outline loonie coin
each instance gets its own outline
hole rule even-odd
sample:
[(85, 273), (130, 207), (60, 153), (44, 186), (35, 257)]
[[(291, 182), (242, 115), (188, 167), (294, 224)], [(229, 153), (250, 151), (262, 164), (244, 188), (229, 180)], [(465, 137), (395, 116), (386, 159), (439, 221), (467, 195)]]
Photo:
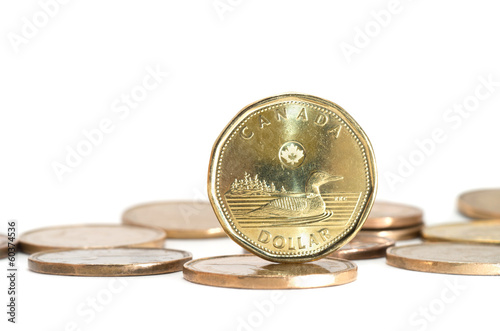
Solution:
[(423, 222), (423, 211), (420, 209), (415, 207), (397, 203), (385, 202), (375, 202), (371, 211), (362, 229), (387, 229), (400, 228), (421, 225)]
[(244, 248), (265, 259), (277, 262), (301, 262), (314, 260), (325, 256), (350, 241), (361, 227), (370, 211), (376, 192), (376, 165), (371, 145), (367, 137), (359, 126), (345, 110), (333, 103), (316, 97), (300, 94), (285, 94), (264, 99), (246, 107), (228, 124), (215, 143), (210, 162), (208, 184), (209, 196), (216, 215), (228, 235)]
[(199, 259), (188, 262), (184, 266), (183, 273), (186, 280), (196, 283), (213, 286), (252, 289), (281, 289), (322, 287), (340, 285), (354, 281), (357, 276), (357, 267), (353, 262), (337, 259), (327, 259), (306, 263), (283, 264), (266, 261), (254, 255), (241, 255), (223, 256)]
[(42, 228), (24, 233), (20, 238), (20, 247), (21, 251), (31, 254), (36, 252), (54, 249), (74, 249), (97, 248), (132, 247), (163, 247), (164, 242), (166, 235), (162, 229), (151, 227), (128, 225), (92, 224), (90, 225), (71, 225)]
[(387, 264), (400, 268), (418, 271), (451, 274), (474, 275), (500, 275), (500, 247), (491, 245), (466, 244), (454, 243), (424, 243), (415, 245), (392, 247), (387, 250)]
[(364, 230), (360, 231), (360, 233), (372, 235), (387, 238), (398, 241), (399, 240), (407, 240), (416, 238), (420, 237), (420, 234), (423, 227), (421, 224), (414, 226), (396, 229), (380, 230)]
[(500, 218), (500, 189), (489, 189), (485, 190), (481, 190), (466, 192), (459, 196), (458, 201), (458, 210), (464, 215), (472, 218), (487, 219), (491, 219)]
[(0, 235), (0, 258), (4, 258), (8, 256), (8, 239), (5, 235), (1, 234)]
[(338, 250), (330, 254), (328, 257), (338, 258), (342, 259), (353, 260), (377, 258), (386, 256), (386, 249), (395, 245), (394, 241), (387, 238), (364, 234), (360, 232), (355, 237), (355, 238)]
[(484, 221), (478, 221), (471, 223), (456, 223), (436, 226), (426, 227), (422, 231), (422, 235), (425, 239), (435, 241), (451, 241), (456, 242), (477, 243), (500, 244), (500, 220), (490, 220)]
[(112, 249), (89, 249), (67, 250), (55, 250), (36, 253), (29, 257), (28, 264), (30, 270), (40, 273), (60, 275), (83, 276), (131, 276), (160, 274), (181, 271), (184, 263), (192, 259), (191, 253), (178, 250), (155, 248), (114, 248)]
[(215, 215), (209, 202), (171, 201), (173, 202), (161, 202), (151, 203), (135, 206), (125, 211), (122, 217), (123, 223), (129, 224), (158, 226), (167, 232), (168, 238), (179, 238), (186, 239), (220, 237), (225, 237), (226, 235)]

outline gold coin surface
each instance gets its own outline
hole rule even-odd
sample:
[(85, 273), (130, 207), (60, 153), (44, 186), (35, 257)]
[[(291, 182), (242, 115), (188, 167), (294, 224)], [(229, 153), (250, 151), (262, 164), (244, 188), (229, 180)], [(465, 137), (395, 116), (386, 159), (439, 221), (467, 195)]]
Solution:
[(471, 223), (455, 223), (429, 227), (425, 227), (422, 231), (422, 235), (425, 239), (435, 241), (449, 241), (460, 242), (475, 243), (496, 244), (500, 244), (500, 220), (489, 220), (485, 221), (478, 221)]
[(155, 248), (115, 248), (111, 249), (90, 249), (68, 250), (55, 250), (36, 253), (30, 256), (28, 262), (29, 269), (35, 272), (49, 274), (79, 276), (126, 276), (149, 275), (167, 273), (181, 271), (184, 263), (192, 259), (191, 253), (179, 250)]
[(9, 243), (7, 236), (0, 234), (0, 258), (4, 258), (8, 256), (8, 241)]
[(467, 192), (460, 195), (458, 199), (458, 210), (464, 215), (472, 218), (485, 219), (491, 219), (500, 218), (500, 189), (488, 189), (484, 190), (479, 190)]
[(391, 239), (372, 235), (367, 235), (360, 232), (350, 242), (338, 250), (335, 251), (328, 256), (329, 257), (351, 260), (367, 259), (383, 257), (386, 256), (386, 252), (387, 248), (394, 246), (395, 242)]
[(366, 221), (363, 226), (363, 229), (389, 229), (407, 227), (419, 225), (423, 224), (423, 212), (420, 208), (398, 203), (376, 201)]
[(124, 212), (122, 218), (123, 223), (130, 224), (153, 226), (159, 227), (166, 231), (168, 238), (192, 239), (199, 238), (226, 237), (226, 235), (214, 213), (210, 203), (206, 202), (170, 201), (168, 202), (159, 202), (144, 204), (132, 207)]
[(163, 247), (166, 236), (165, 232), (159, 228), (130, 225), (89, 224), (87, 225), (73, 225), (42, 228), (27, 232), (21, 235), (20, 240), (20, 248), (23, 252), (31, 254), (36, 252), (55, 249), (74, 249), (97, 248), (132, 247)]
[(200, 284), (213, 286), (250, 289), (282, 289), (323, 287), (346, 284), (355, 280), (357, 276), (357, 266), (352, 262), (339, 259), (326, 259), (305, 263), (275, 263), (264, 260), (255, 255), (248, 254), (242, 255), (222, 256), (192, 260), (184, 265), (183, 274), (186, 280)]
[(418, 271), (451, 274), (474, 275), (500, 275), (500, 247), (491, 245), (464, 244), (456, 243), (424, 243), (415, 245), (392, 247), (387, 250), (387, 264), (400, 268)]
[(377, 185), (376, 166), (371, 144), (362, 129), (346, 111), (330, 101), (303, 94), (284, 94), (261, 100), (246, 107), (235, 117), (223, 131), (215, 143), (210, 162), (208, 184), (209, 196), (216, 215), (228, 235), (244, 248), (265, 259), (277, 262), (302, 262), (315, 260), (327, 255), (352, 239), (366, 219), (374, 200)]
[(387, 238), (398, 241), (399, 240), (407, 240), (417, 238), (419, 239), (423, 225), (417, 225), (415, 226), (395, 229), (379, 230), (368, 230), (364, 229), (359, 232), (365, 234), (377, 236)]

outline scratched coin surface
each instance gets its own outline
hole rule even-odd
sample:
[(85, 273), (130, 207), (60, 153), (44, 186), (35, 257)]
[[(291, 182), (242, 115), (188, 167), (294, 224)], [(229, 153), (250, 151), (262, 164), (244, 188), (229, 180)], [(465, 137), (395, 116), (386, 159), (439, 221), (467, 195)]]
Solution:
[(483, 219), (493, 219), (500, 218), (500, 189), (488, 189), (484, 190), (479, 190), (467, 192), (459, 196), (458, 201), (458, 210), (464, 215), (472, 218)]
[(30, 270), (41, 273), (61, 275), (86, 276), (127, 276), (160, 274), (181, 271), (184, 263), (192, 259), (191, 253), (178, 250), (155, 248), (115, 248), (113, 249), (89, 249), (67, 250), (57, 250), (35, 253), (29, 257), (28, 264)]
[(209, 202), (170, 201), (144, 204), (132, 207), (124, 212), (122, 218), (123, 223), (128, 224), (144, 225), (160, 227), (166, 231), (168, 238), (190, 239), (199, 238), (226, 237), (226, 235), (215, 215)]
[(491, 245), (466, 244), (454, 243), (424, 243), (415, 245), (392, 247), (387, 250), (387, 264), (400, 268), (418, 271), (451, 274), (476, 275), (500, 275), (500, 247)]
[(357, 276), (357, 266), (353, 262), (339, 259), (325, 259), (304, 263), (276, 263), (264, 260), (255, 255), (247, 254), (206, 258), (190, 261), (184, 265), (183, 274), (186, 280), (196, 283), (213, 286), (252, 289), (282, 289), (323, 287), (346, 284), (355, 280)]
[(420, 208), (398, 203), (376, 201), (362, 229), (380, 229), (399, 228), (420, 225), (423, 223), (423, 212)]
[(350, 260), (369, 259), (382, 257), (386, 256), (386, 252), (387, 248), (394, 246), (395, 242), (391, 239), (372, 235), (367, 235), (360, 232), (347, 244), (330, 254), (328, 257), (338, 258)]
[(118, 247), (163, 247), (166, 236), (165, 232), (160, 228), (131, 225), (90, 224), (86, 225), (72, 225), (43, 228), (27, 232), (21, 235), (20, 240), (20, 248), (23, 252), (31, 254), (36, 252), (55, 249), (113, 248)]
[(4, 258), (8, 256), (8, 241), (9, 243), (7, 236), (0, 234), (0, 258)]
[(481, 221), (477, 221), (472, 223), (458, 223), (427, 227), (422, 230), (422, 235), (425, 239), (433, 241), (448, 241), (472, 243), (497, 244), (500, 244), (500, 220), (485, 220)]
[(371, 145), (365, 133), (349, 114), (336, 104), (313, 96), (298, 94), (285, 94), (261, 100), (246, 107), (235, 117), (223, 131), (214, 145), (210, 162), (208, 184), (209, 196), (216, 215), (229, 236), (244, 248), (265, 259), (277, 262), (298, 262), (311, 261), (325, 256), (350, 241), (365, 221), (373, 203), (376, 192), (376, 165)]
[(416, 238), (420, 237), (423, 226), (421, 225), (418, 225), (409, 227), (393, 229), (375, 230), (370, 230), (364, 229), (359, 232), (365, 234), (377, 236), (387, 238), (398, 241), (401, 240), (407, 240)]

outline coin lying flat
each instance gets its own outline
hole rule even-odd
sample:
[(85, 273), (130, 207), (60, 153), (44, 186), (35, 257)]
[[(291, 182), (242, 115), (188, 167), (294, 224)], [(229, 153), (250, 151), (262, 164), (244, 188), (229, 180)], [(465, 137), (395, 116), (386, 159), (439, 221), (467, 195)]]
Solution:
[(355, 238), (338, 250), (330, 254), (329, 257), (351, 260), (367, 259), (383, 257), (386, 256), (386, 252), (387, 248), (394, 246), (395, 242), (392, 240), (387, 238), (364, 234), (359, 231)]
[(420, 237), (420, 234), (423, 227), (422, 225), (414, 226), (396, 229), (380, 230), (364, 230), (360, 231), (360, 233), (382, 237), (387, 238), (398, 241), (399, 240), (407, 240), (416, 238)]
[(8, 238), (4, 235), (0, 234), (0, 258), (4, 258), (7, 257), (8, 253)]
[(400, 228), (421, 225), (423, 222), (423, 211), (419, 208), (403, 204), (388, 202), (380, 202), (375, 202), (371, 211), (362, 229), (379, 229)]
[(83, 276), (131, 276), (160, 274), (181, 271), (183, 264), (192, 259), (191, 253), (178, 250), (155, 248), (115, 248), (113, 249), (93, 249), (71, 250), (57, 250), (35, 253), (29, 257), (28, 264), (30, 270), (40, 273), (60, 275)]
[(487, 219), (491, 219), (500, 218), (500, 189), (489, 189), (485, 190), (481, 190), (466, 192), (459, 196), (458, 201), (458, 210), (464, 215), (472, 218)]
[(338, 105), (320, 98), (301, 94), (285, 94), (261, 100), (246, 107), (225, 128), (215, 143), (210, 161), (208, 185), (210, 201), (218, 218), (227, 234), (241, 246), (264, 259), (277, 262), (302, 262), (318, 259), (341, 247), (353, 238), (366, 219), (374, 200), (377, 182), (375, 161), (371, 145), (365, 133), (349, 114)]
[(206, 258), (190, 261), (184, 265), (183, 273), (186, 280), (199, 284), (222, 287), (253, 289), (281, 289), (322, 287), (346, 284), (355, 280), (357, 276), (357, 267), (353, 262), (337, 259), (324, 259), (307, 263), (283, 264), (266, 261), (254, 255), (247, 254), (245, 255), (237, 255)]
[(422, 235), (426, 240), (441, 241), (448, 241), (473, 243), (500, 244), (500, 220), (489, 220), (487, 221), (478, 221), (471, 223), (458, 223), (427, 227), (422, 230)]
[(169, 238), (179, 238), (186, 239), (220, 237), (225, 237), (226, 235), (214, 213), (210, 203), (206, 202), (171, 201), (173, 202), (161, 202), (139, 205), (131, 208), (124, 212), (122, 217), (123, 223), (130, 224), (154, 226), (159, 227), (165, 230)]
[(425, 243), (416, 245), (392, 247), (387, 250), (387, 264), (397, 267), (412, 270), (428, 272), (451, 274), (474, 275), (500, 275), (500, 247), (491, 245), (464, 244), (456, 243)]
[(163, 247), (166, 236), (165, 232), (159, 228), (130, 225), (116, 225), (95, 224), (91, 225), (72, 225), (42, 228), (24, 233), (20, 238), (20, 248), (23, 252), (31, 254), (36, 252), (55, 249), (103, 248), (126, 247)]

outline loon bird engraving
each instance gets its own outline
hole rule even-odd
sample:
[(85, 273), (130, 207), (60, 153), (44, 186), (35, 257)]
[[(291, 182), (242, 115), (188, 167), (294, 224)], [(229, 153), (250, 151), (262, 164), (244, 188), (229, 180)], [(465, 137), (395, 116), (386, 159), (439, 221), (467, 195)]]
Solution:
[(259, 217), (267, 217), (271, 216), (284, 217), (308, 217), (321, 215), (325, 213), (326, 207), (325, 203), (320, 193), (319, 187), (325, 183), (343, 179), (343, 176), (333, 176), (323, 172), (317, 171), (310, 175), (307, 181), (305, 189), (306, 197), (284, 197), (278, 198), (257, 209), (248, 212), (248, 215)]

